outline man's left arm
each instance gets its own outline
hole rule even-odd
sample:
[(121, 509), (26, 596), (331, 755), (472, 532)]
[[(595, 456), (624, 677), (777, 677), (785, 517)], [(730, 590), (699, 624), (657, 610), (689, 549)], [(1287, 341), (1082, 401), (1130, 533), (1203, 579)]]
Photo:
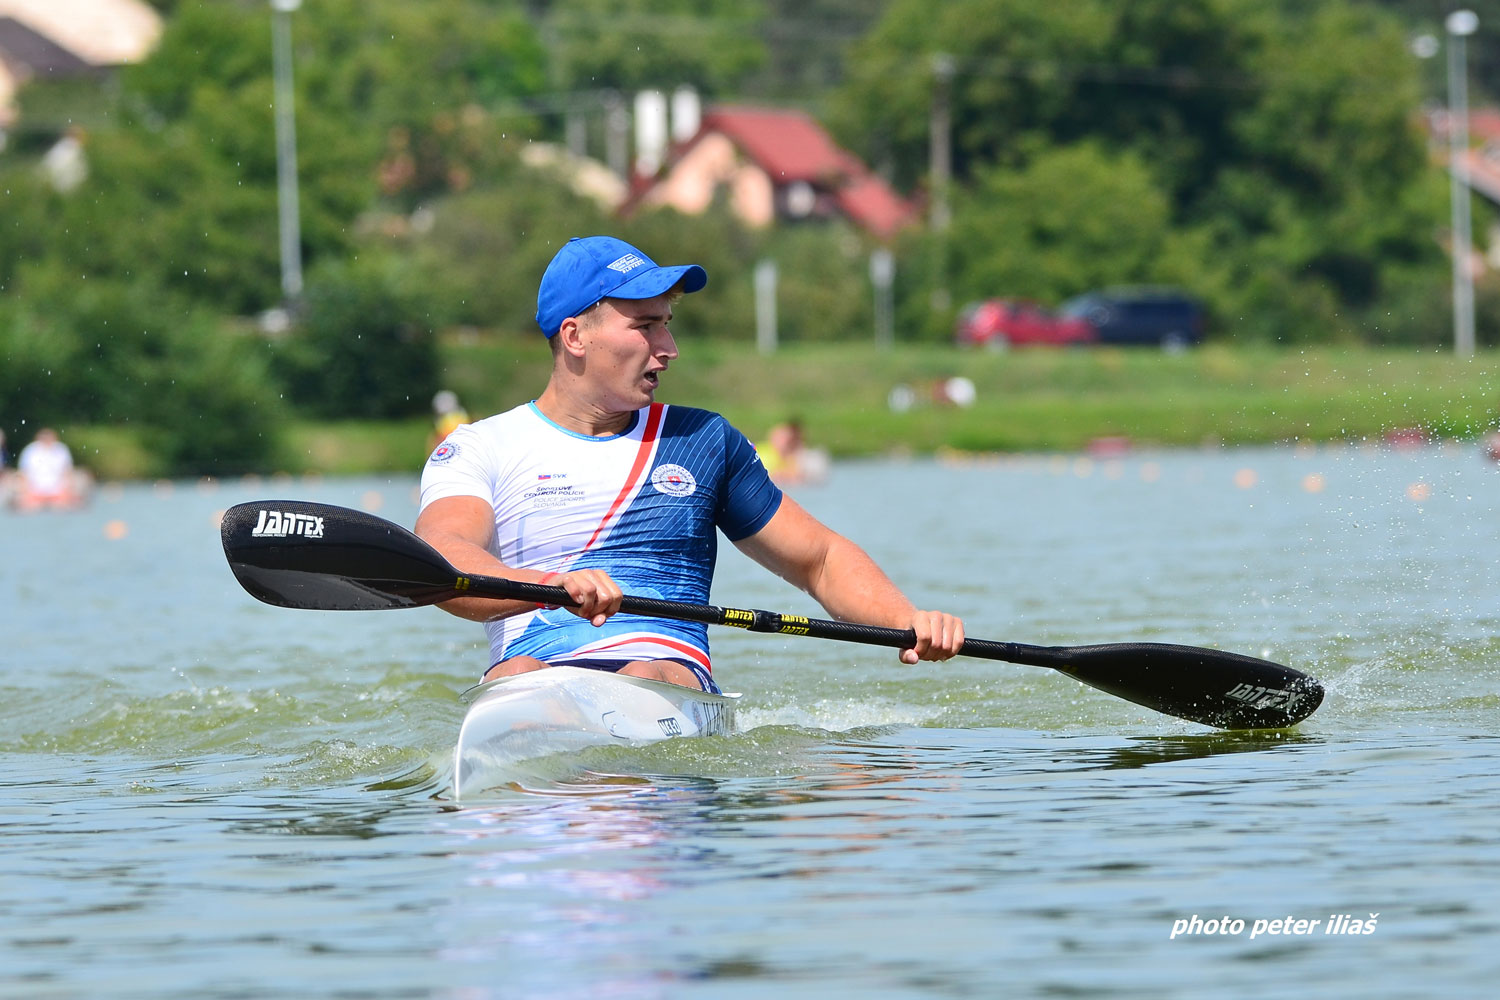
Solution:
[(783, 496), (778, 511), (761, 530), (735, 543), (745, 554), (814, 597), (836, 619), (894, 628), (913, 629), (917, 637), (914, 648), (901, 651), (900, 659), (908, 664), (924, 660), (945, 660), (956, 654), (963, 645), (964, 635), (962, 619), (943, 612), (917, 609), (862, 548), (817, 520), (789, 496)]

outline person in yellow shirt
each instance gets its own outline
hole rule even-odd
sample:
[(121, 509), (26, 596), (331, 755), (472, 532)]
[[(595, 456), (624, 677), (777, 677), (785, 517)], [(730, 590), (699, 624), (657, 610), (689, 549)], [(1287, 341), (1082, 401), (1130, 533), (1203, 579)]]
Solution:
[(470, 422), (470, 418), (461, 405), (456, 394), (450, 390), (440, 390), (434, 397), (432, 403), (434, 414), (434, 429), (428, 445), (429, 453), (458, 427)]
[(821, 449), (807, 447), (800, 421), (793, 418), (771, 428), (765, 441), (755, 447), (764, 467), (774, 480), (784, 485), (808, 482), (821, 482), (827, 475), (828, 454)]

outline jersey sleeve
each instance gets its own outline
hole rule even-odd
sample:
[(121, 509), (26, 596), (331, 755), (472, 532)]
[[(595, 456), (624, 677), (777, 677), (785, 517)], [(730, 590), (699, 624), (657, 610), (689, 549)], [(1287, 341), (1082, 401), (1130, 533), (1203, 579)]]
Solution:
[(750, 441), (725, 420), (723, 427), (725, 450), (725, 485), (716, 523), (730, 541), (739, 541), (756, 533), (768, 523), (780, 507), (783, 493), (773, 482)]
[(436, 500), (457, 496), (474, 496), (493, 506), (495, 500), (494, 464), (485, 460), (485, 442), (479, 433), (469, 424), (455, 429), (429, 456), (422, 473), (420, 495), (420, 509), (424, 509)]

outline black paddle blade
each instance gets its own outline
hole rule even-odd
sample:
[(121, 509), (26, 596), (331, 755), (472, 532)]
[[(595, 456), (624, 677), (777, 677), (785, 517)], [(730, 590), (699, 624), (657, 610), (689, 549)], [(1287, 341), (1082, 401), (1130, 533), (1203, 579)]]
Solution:
[(1157, 643), (1120, 643), (1104, 645), (1050, 648), (1059, 662), (1046, 663), (1086, 684), (1158, 711), (1222, 729), (1283, 728), (1303, 721), (1321, 705), (1325, 691), (1315, 678), (1274, 662), (1221, 650)]
[(265, 500), (239, 504), (227, 510), (221, 526), (222, 545), (232, 571), (245, 590), (262, 602), (283, 607), (322, 610), (375, 610), (430, 605), (458, 595), (461, 576), (436, 550), (399, 525), (362, 512), (328, 505), (288, 500)]

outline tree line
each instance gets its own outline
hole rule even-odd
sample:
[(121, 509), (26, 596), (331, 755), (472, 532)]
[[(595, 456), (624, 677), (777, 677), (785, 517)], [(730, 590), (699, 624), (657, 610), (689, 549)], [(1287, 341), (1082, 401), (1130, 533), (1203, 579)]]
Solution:
[[(898, 339), (947, 340), (958, 308), (977, 297), (1016, 296), (1052, 303), (1103, 284), (1173, 284), (1210, 304), (1212, 337), (1238, 342), (1441, 345), (1449, 335), (1446, 183), (1420, 127), (1434, 68), (1411, 55), (1408, 41), (1433, 13), (1414, 3), (1199, 0), (1070, 1), (928, 0), (321, 0), (292, 15), (305, 296), (291, 331), (267, 336), (254, 319), (280, 304), (270, 14), (262, 2), (157, 0), (167, 24), (156, 52), (103, 88), (35, 83), (20, 92), (20, 122), (0, 160), (0, 423), (19, 441), (39, 424), (131, 424), (175, 472), (231, 472), (259, 467), (287, 416), (394, 418), (424, 412), (438, 381), (438, 335), (454, 328), (529, 330), (540, 270), (568, 235), (612, 231), (665, 258), (702, 262), (714, 279), (679, 323), (701, 338), (754, 339), (752, 266), (767, 256), (779, 262), (782, 340), (869, 339), (873, 321), (866, 235), (843, 223), (748, 231), (720, 206), (698, 217), (657, 210), (619, 218), (521, 158), (529, 142), (562, 142), (572, 115), (601, 155), (601, 96), (691, 84), (709, 101), (774, 103), (806, 108), (907, 196), (950, 206), (949, 226), (914, 225), (895, 240)], [(38, 157), (67, 129), (82, 139), (89, 175), (62, 192), (37, 169)], [(939, 101), (951, 123), (951, 182), (934, 188), (929, 137)], [(1481, 337), (1500, 301), (1481, 285)]]

